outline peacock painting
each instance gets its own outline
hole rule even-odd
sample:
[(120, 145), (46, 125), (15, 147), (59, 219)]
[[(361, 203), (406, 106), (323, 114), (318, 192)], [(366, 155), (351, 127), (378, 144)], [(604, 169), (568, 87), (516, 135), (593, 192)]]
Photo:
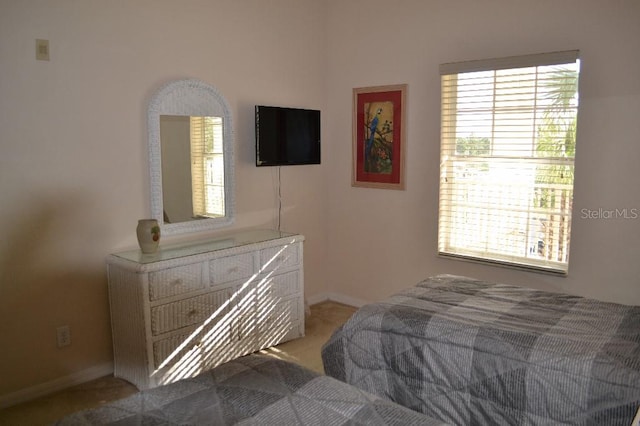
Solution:
[(364, 171), (368, 173), (387, 174), (392, 174), (393, 130), (393, 117), (394, 107), (393, 102), (386, 101), (384, 102), (373, 102), (364, 104), (365, 118), (364, 147)]
[(352, 186), (367, 187), (404, 190), (405, 114), (405, 102), (406, 84), (384, 86), (353, 88), (353, 137), (352, 141), (353, 163)]

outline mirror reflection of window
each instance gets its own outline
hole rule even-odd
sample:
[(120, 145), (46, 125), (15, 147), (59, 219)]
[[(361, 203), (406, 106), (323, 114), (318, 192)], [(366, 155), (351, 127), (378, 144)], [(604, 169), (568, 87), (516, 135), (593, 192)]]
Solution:
[(223, 117), (161, 115), (161, 121), (163, 204), (163, 218), (165, 223), (183, 222), (207, 218), (225, 217), (224, 164), (223, 126)]
[(191, 116), (190, 122), (191, 167), (193, 212), (194, 217), (221, 217), (225, 215), (224, 188), (224, 165), (223, 142), (223, 122), (222, 117), (197, 117)]

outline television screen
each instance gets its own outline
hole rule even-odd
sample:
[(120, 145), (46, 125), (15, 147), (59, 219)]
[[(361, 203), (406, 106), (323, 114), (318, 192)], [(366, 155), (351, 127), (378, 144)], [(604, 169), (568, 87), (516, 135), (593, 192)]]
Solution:
[(321, 164), (320, 139), (320, 110), (301, 109), (267, 106), (255, 106), (256, 143), (256, 166), (269, 166), (315, 164)]

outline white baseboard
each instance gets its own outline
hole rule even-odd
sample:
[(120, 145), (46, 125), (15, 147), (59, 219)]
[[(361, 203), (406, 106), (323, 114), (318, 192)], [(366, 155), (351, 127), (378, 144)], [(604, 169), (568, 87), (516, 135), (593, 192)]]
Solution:
[(326, 301), (332, 301), (355, 307), (359, 308), (370, 302), (365, 301), (341, 294), (337, 293), (321, 293), (307, 298), (307, 304), (312, 305), (317, 304)]
[(0, 409), (5, 408), (65, 389), (69, 387), (84, 383), (95, 379), (113, 374), (113, 363), (109, 362), (101, 365), (95, 366), (85, 370), (73, 373), (69, 375), (47, 382), (43, 383), (11, 393), (0, 396)]

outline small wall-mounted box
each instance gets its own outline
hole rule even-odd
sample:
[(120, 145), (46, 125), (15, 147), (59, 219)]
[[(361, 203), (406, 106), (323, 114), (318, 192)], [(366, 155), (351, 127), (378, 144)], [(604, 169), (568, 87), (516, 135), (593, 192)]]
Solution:
[(41, 39), (36, 39), (36, 59), (39, 60), (49, 61), (50, 59), (49, 44), (49, 40)]

